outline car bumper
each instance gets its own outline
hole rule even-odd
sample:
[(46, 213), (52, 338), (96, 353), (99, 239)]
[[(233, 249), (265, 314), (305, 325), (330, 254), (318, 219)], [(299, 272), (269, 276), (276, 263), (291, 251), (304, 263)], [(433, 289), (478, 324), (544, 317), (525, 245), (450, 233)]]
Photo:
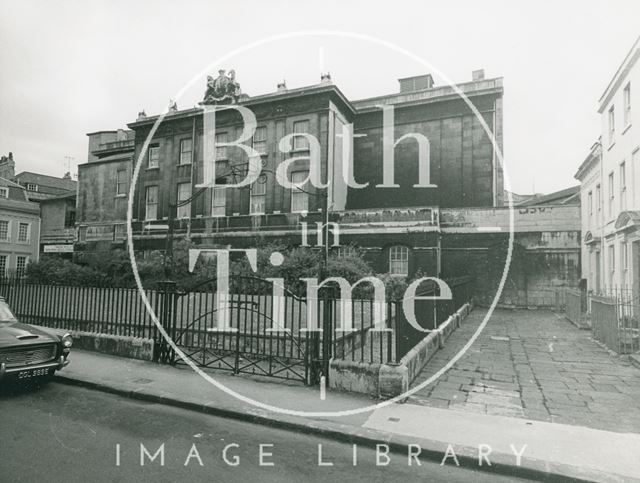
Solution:
[(26, 366), (20, 366), (7, 368), (5, 363), (0, 363), (0, 379), (6, 376), (10, 376), (18, 373), (22, 371), (28, 370), (49, 369), (59, 370), (65, 367), (69, 362), (64, 356), (60, 356), (58, 359), (45, 363), (38, 364)]

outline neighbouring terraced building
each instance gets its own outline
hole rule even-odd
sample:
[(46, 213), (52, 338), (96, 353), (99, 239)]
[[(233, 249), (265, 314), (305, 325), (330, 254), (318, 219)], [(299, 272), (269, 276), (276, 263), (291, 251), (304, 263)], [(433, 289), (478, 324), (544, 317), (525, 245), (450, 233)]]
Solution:
[(640, 83), (640, 38), (638, 38), (614, 75), (598, 101), (598, 112), (601, 118), (601, 132), (598, 140), (593, 146), (575, 176), (581, 183), (582, 213), (582, 274), (590, 291), (596, 292), (623, 291), (637, 299), (640, 293), (640, 107), (637, 102)]

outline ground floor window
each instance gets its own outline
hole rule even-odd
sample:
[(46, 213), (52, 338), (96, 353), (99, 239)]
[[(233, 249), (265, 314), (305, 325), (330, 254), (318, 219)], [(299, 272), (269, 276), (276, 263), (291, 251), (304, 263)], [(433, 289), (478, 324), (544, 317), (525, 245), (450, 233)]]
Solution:
[(391, 246), (389, 253), (389, 273), (394, 275), (408, 276), (408, 256), (409, 252), (408, 247), (399, 245), (397, 246)]
[(6, 276), (7, 262), (8, 256), (6, 255), (0, 255), (0, 278), (2, 278)]
[(340, 246), (335, 248), (335, 255), (339, 258), (343, 258), (357, 255), (357, 249), (352, 245), (347, 245), (345, 246)]
[(26, 256), (17, 256), (16, 263), (16, 275), (20, 277), (24, 276), (25, 274), (26, 268), (28, 261), (28, 257)]

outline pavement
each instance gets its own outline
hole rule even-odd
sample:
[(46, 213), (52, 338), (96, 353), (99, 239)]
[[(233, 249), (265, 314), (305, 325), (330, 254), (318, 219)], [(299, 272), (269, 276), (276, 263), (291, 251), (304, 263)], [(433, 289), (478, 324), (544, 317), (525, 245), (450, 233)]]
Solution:
[[(618, 432), (640, 433), (640, 372), (628, 356), (621, 356), (609, 351), (592, 339), (590, 331), (580, 330), (559, 314), (542, 310), (496, 310), (478, 339), (459, 361), (442, 378), (414, 394), (409, 400), (413, 404), (482, 414), (505, 416), (581, 426)], [(429, 377), (451, 359), (469, 339), (487, 312), (476, 309), (452, 336), (442, 350), (436, 354), (413, 384), (414, 387)]]
[(217, 382), (241, 395), (243, 400), (230, 395), (206, 381), (189, 368), (180, 368), (77, 350), (72, 352), (69, 366), (57, 373), (56, 381), (83, 386), (137, 399), (260, 424), (310, 435), (320, 436), (354, 444), (388, 444), (394, 453), (407, 455), (409, 445), (419, 445), (422, 457), (451, 466), (457, 462), (463, 467), (517, 477), (540, 480), (619, 481), (640, 481), (640, 435), (524, 418), (438, 408), (415, 403), (393, 404), (346, 416), (319, 414), (311, 416), (279, 412), (250, 404), (248, 398), (291, 411), (351, 411), (380, 402), (352, 394), (328, 392), (323, 400), (319, 389), (218, 372), (208, 372)]
[[(375, 445), (357, 445), (354, 465), (352, 444), (345, 442), (182, 409), (162, 404), (140, 401), (79, 387), (52, 383), (17, 391), (0, 391), (0, 411), (3, 443), (0, 447), (0, 481), (12, 482), (64, 481), (68, 483), (103, 482), (239, 482), (321, 482), (345, 480), (368, 483), (393, 481), (500, 482), (514, 481), (513, 477), (448, 466), (423, 458), (408, 463), (406, 455), (381, 453), (380, 460), (386, 466), (378, 466)], [(140, 464), (141, 444), (151, 456), (161, 447), (163, 452), (153, 460), (145, 455), (144, 466)]]

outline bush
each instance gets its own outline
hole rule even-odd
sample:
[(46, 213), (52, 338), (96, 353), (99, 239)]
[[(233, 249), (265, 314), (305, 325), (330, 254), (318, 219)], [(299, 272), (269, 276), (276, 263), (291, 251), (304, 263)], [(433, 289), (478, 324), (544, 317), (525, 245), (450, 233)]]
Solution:
[[(43, 257), (39, 262), (28, 264), (26, 274), (28, 282), (43, 284), (100, 286), (135, 286), (128, 253), (124, 250), (114, 250), (107, 253), (90, 253), (81, 255), (76, 263), (56, 257)], [(287, 289), (299, 295), (306, 294), (306, 283), (300, 279), (309, 278), (321, 278), (322, 251), (307, 247), (292, 247), (280, 242), (270, 242), (257, 245), (257, 271), (252, 270), (245, 254), (231, 259), (230, 266), (231, 289), (240, 290), (246, 286), (246, 281), (237, 277), (283, 278)], [(137, 259), (137, 267), (143, 285), (147, 288), (155, 288), (156, 283), (167, 279), (175, 281), (179, 289), (186, 290), (216, 277), (216, 258), (200, 256), (192, 273), (188, 271), (189, 249), (198, 247), (189, 240), (179, 240), (174, 243), (172, 260), (167, 260), (163, 252), (153, 251)], [(352, 284), (358, 280), (374, 274), (361, 253), (356, 250), (340, 257), (330, 253), (322, 278), (342, 277)], [(375, 273), (384, 283), (388, 300), (401, 299), (408, 285), (407, 278)], [(374, 293), (371, 284), (359, 284), (354, 290), (354, 297), (370, 297)], [(280, 252), (284, 259), (282, 265), (276, 267), (269, 262), (273, 252)], [(415, 278), (423, 275), (419, 270)]]
[(392, 275), (388, 273), (375, 275), (382, 280), (385, 286), (386, 292), (386, 297), (388, 301), (393, 300), (401, 300), (404, 296), (408, 283), (406, 277), (401, 277)]
[(26, 279), (28, 283), (41, 284), (64, 285), (83, 285), (92, 286), (104, 284), (106, 278), (91, 268), (87, 266), (74, 263), (68, 260), (55, 257), (43, 257), (40, 261), (28, 264), (26, 268)]

